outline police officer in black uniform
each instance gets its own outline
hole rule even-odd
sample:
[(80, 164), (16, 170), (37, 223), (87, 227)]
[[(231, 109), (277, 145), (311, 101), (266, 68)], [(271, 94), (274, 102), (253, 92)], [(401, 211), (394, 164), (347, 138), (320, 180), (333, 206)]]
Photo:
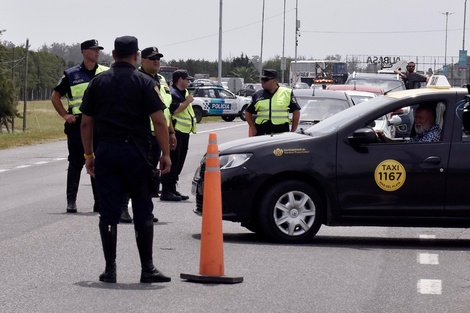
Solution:
[[(113, 54), (115, 62), (110, 70), (96, 77), (90, 83), (87, 89), (81, 106), (82, 118), (81, 132), (85, 155), (87, 173), (95, 177), (100, 203), (100, 219), (99, 226), (106, 266), (99, 278), (102, 282), (116, 283), (116, 255), (117, 225), (120, 219), (122, 198), (124, 194), (129, 193), (132, 203), (136, 240), (142, 267), (140, 282), (144, 283), (161, 282), (168, 282), (172, 279), (164, 275), (154, 267), (152, 250), (154, 233), (153, 218), (153, 206), (149, 184), (152, 168), (147, 157), (151, 150), (150, 141), (151, 133), (149, 119), (150, 115), (155, 128), (154, 132), (162, 151), (160, 166), (162, 173), (169, 172), (171, 165), (167, 123), (163, 112), (165, 106), (153, 79), (135, 69), (139, 55), (137, 38), (129, 36), (115, 38)], [(94, 131), (99, 143), (94, 154), (92, 141)]]
[[(83, 57), (83, 62), (66, 70), (51, 95), (51, 101), (58, 114), (65, 120), (64, 131), (67, 136), (67, 144), (69, 153), (68, 158), (69, 164), (67, 172), (67, 181), (66, 190), (67, 204), (66, 211), (69, 213), (77, 213), (76, 201), (79, 185), (81, 173), (85, 161), (83, 157), (83, 147), (80, 134), (81, 112), (79, 108), (82, 101), (83, 94), (90, 80), (96, 75), (110, 68), (97, 64), (99, 53), (104, 48), (94, 39), (83, 41), (80, 46)], [(99, 209), (99, 203), (97, 196), (94, 179), (90, 178), (95, 201), (93, 211), (98, 213)], [(68, 99), (68, 108), (66, 111), (60, 99), (64, 96)]]

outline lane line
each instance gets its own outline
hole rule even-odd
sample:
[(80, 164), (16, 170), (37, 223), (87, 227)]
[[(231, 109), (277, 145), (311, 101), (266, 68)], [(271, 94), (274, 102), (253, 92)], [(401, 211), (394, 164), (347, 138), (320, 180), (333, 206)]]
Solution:
[[(432, 295), (442, 295), (442, 280), (436, 279), (419, 279), (417, 283), (417, 292), (421, 294)], [(439, 255), (430, 253), (417, 253), (417, 262), (422, 265), (439, 265)], [(420, 234), (419, 238), (423, 240), (436, 239), (436, 235)]]
[(418, 263), (425, 265), (439, 265), (438, 254), (420, 253), (418, 253), (417, 259)]
[(434, 235), (419, 235), (419, 238), (422, 239), (434, 239), (437, 237)]
[(417, 289), (420, 294), (434, 294), (438, 295), (442, 294), (442, 282), (441, 280), (429, 279), (419, 279), (417, 285)]
[(12, 168), (6, 169), (0, 169), (0, 173), (6, 172), (17, 169), (22, 169), (37, 165), (42, 165), (58, 161), (67, 160), (67, 158), (54, 158), (49, 161), (41, 161), (31, 164), (19, 165)]

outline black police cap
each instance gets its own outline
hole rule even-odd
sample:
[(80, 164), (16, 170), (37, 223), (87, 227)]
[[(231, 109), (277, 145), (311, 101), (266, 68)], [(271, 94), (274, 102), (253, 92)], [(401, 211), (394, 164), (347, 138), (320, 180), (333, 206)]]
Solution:
[(272, 69), (267, 69), (263, 70), (263, 76), (262, 74), (261, 78), (267, 78), (271, 79), (272, 78), (276, 78), (277, 80), (278, 76), (278, 72), (276, 70)]
[(164, 56), (163, 54), (159, 53), (159, 51), (157, 47), (150, 47), (143, 49), (141, 52), (141, 57), (145, 59), (152, 59), (157, 57), (160, 58)]
[(123, 57), (131, 55), (135, 53), (139, 50), (138, 45), (138, 41), (136, 37), (132, 36), (121, 36), (123, 37), (118, 37), (115, 39), (114, 46), (114, 50), (117, 55)]
[(98, 40), (94, 39), (90, 39), (92, 40), (87, 40), (81, 43), (81, 50), (88, 49), (98, 49), (103, 50), (104, 48), (98, 44)]
[(190, 76), (186, 70), (185, 70), (180, 69), (173, 72), (172, 77), (173, 82), (174, 82), (178, 81), (179, 78), (187, 79), (189, 80), (193, 80), (194, 78)]

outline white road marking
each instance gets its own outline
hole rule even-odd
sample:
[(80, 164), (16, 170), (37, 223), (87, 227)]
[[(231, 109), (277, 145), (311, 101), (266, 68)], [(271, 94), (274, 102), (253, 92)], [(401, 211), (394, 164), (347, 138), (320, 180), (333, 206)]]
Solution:
[(9, 171), (17, 169), (21, 169), (26, 168), (37, 165), (41, 165), (51, 163), (56, 161), (60, 161), (68, 159), (66, 158), (55, 158), (48, 161), (41, 161), (31, 164), (20, 165), (9, 169), (0, 169), (0, 173)]
[(419, 235), (419, 238), (422, 239), (434, 239), (437, 237), (434, 235)]
[(18, 169), (30, 167), (32, 165), (20, 165), (16, 167), (14, 168), (17, 169)]
[(419, 293), (424, 294), (439, 294), (439, 296), (442, 292), (442, 281), (440, 280), (424, 279), (420, 279), (417, 284), (417, 289)]
[[(423, 294), (429, 294), (438, 295), (442, 294), (442, 280), (434, 279), (419, 279), (417, 283), (417, 289), (418, 293)], [(417, 263), (424, 265), (439, 265), (439, 254), (422, 253), (418, 253), (417, 258)], [(425, 240), (431, 239), (435, 239), (437, 237), (434, 235), (429, 235), (422, 234), (418, 237)]]
[(438, 254), (420, 253), (418, 253), (418, 263), (425, 265), (438, 265), (439, 263), (438, 258)]

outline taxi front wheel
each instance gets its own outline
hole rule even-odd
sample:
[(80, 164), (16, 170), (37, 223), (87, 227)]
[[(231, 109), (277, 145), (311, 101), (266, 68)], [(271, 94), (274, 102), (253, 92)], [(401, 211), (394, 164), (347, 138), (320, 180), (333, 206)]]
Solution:
[(280, 182), (270, 188), (264, 195), (260, 203), (258, 219), (260, 229), (263, 235), (274, 241), (292, 243), (300, 243), (310, 239), (317, 233), (321, 225), (323, 209), (323, 204), (320, 196), (313, 188), (300, 181), (291, 180)]

